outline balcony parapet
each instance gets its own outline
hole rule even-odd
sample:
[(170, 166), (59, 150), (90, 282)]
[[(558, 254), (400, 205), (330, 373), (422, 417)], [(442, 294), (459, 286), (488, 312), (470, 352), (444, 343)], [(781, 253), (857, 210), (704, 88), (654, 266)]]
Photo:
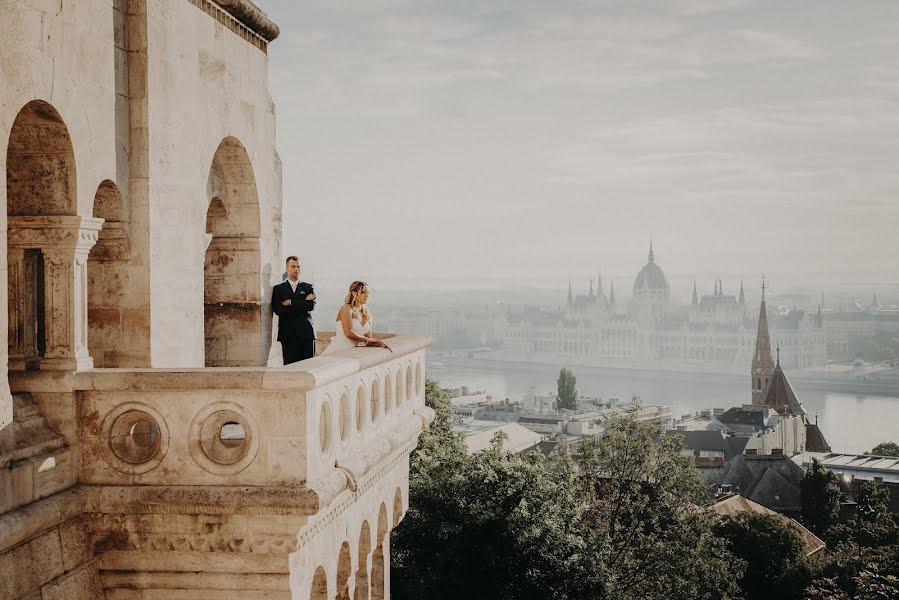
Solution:
[(36, 392), (59, 392), (68, 384), (77, 394), (81, 463), (79, 481), (88, 486), (142, 486), (144, 496), (153, 486), (184, 487), (176, 493), (184, 494), (189, 486), (211, 486), (291, 489), (301, 497), (309, 490), (308, 510), (317, 511), (345, 490), (362, 491), (378, 466), (406, 457), (434, 416), (424, 401), (424, 351), (431, 339), (398, 334), (389, 338), (393, 352), (376, 348), (355, 348), (278, 368), (117, 369), (96, 369), (75, 373), (68, 381), (58, 376), (23, 378), (12, 385)]

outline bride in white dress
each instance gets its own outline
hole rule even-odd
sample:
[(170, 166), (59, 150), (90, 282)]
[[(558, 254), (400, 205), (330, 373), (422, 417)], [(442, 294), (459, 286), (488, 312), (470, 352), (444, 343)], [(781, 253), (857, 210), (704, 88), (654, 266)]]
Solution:
[(329, 354), (361, 345), (391, 349), (384, 341), (370, 337), (372, 329), (372, 316), (366, 305), (369, 293), (367, 284), (360, 281), (354, 281), (350, 286), (344, 302), (338, 312), (336, 320), (336, 333), (323, 354)]

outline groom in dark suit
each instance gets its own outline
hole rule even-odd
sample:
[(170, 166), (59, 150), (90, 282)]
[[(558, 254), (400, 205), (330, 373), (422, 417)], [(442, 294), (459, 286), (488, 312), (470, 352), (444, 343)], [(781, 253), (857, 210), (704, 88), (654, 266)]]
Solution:
[(281, 343), (284, 363), (286, 365), (315, 356), (315, 330), (311, 314), (315, 306), (315, 293), (311, 283), (299, 281), (300, 263), (296, 256), (290, 256), (286, 260), (287, 279), (273, 288), (272, 295), (272, 309), (279, 317), (277, 340)]

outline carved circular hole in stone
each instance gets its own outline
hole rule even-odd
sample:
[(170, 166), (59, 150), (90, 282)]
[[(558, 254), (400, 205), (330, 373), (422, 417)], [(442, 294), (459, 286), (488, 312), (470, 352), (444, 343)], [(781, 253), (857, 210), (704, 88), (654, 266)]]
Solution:
[(245, 443), (246, 435), (245, 430), (241, 424), (236, 422), (231, 421), (226, 423), (221, 427), (219, 436), (222, 444), (229, 448), (237, 447)]
[(319, 424), (319, 435), (320, 449), (323, 455), (326, 455), (330, 452), (332, 443), (332, 420), (330, 403), (326, 401), (322, 405), (320, 413)]
[(378, 381), (376, 380), (372, 382), (371, 389), (371, 421), (374, 425), (377, 423), (380, 415), (380, 389)]
[(358, 432), (360, 433), (364, 432), (366, 415), (365, 404), (365, 392), (364, 387), (360, 386), (357, 391), (356, 408), (356, 427)]
[(148, 448), (154, 445), (157, 440), (159, 432), (155, 424), (141, 418), (130, 427), (129, 434), (134, 444), (140, 448)]
[(137, 410), (132, 410), (119, 415), (112, 424), (110, 431), (110, 446), (116, 457), (129, 464), (137, 464), (144, 463), (152, 459), (159, 450), (161, 442), (161, 435), (159, 426), (154, 417), (145, 412)]
[(248, 423), (241, 415), (229, 410), (222, 410), (213, 413), (204, 421), (200, 431), (200, 446), (204, 454), (213, 462), (223, 465), (232, 465), (242, 460), (249, 450), (252, 433)]

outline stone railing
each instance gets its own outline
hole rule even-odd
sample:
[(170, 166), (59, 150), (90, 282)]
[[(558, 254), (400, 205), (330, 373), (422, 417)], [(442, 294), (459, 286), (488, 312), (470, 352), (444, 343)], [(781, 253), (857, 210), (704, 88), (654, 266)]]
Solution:
[[(364, 474), (386, 457), (409, 450), (434, 415), (424, 402), (424, 351), (431, 339), (401, 335), (390, 337), (393, 352), (377, 348), (356, 348), (279, 368), (133, 369), (96, 369), (75, 374), (81, 462), (78, 482), (88, 485), (116, 486), (243, 486), (304, 488), (316, 495), (321, 506), (346, 488), (354, 489)], [(57, 381), (37, 379), (33, 391), (39, 394), (45, 384), (60, 392)]]
[(188, 0), (194, 5), (205, 12), (211, 17), (251, 44), (267, 53), (267, 45), (279, 36), (280, 31), (277, 25), (261, 10), (251, 0)]

